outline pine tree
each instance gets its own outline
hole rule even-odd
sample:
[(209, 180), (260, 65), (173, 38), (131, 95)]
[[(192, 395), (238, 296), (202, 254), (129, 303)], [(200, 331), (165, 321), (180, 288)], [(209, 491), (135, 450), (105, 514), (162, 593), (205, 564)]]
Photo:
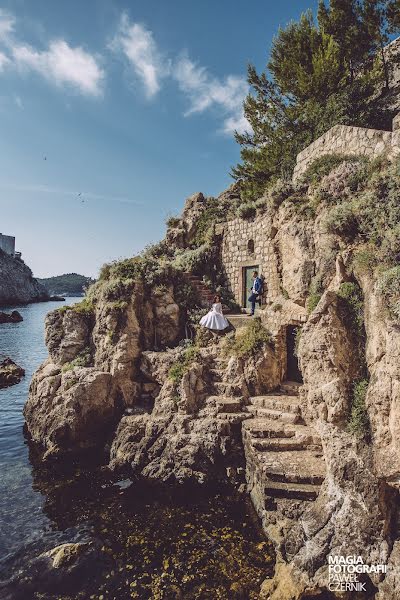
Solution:
[(236, 134), (235, 138), (241, 146), (241, 163), (232, 169), (232, 176), (243, 183), (242, 187), (244, 198), (257, 198), (274, 179), (291, 175), (297, 153), (334, 125), (341, 123), (368, 127), (389, 128), (393, 115), (376, 92), (383, 84), (382, 69), (377, 69), (375, 57), (378, 47), (381, 51), (389, 31), (394, 31), (399, 21), (399, 0), (333, 0), (327, 5), (321, 0), (316, 24), (310, 11), (303, 15), (298, 22), (292, 22), (285, 28), (280, 30), (274, 39), (266, 72), (259, 74), (251, 64), (248, 69), (248, 81), (252, 90), (244, 103), (244, 113), (252, 128), (252, 133)]

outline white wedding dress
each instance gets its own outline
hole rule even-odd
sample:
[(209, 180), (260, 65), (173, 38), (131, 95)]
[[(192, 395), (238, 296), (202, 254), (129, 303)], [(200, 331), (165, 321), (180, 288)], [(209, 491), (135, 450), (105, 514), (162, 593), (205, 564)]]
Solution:
[(209, 329), (216, 330), (222, 330), (226, 329), (229, 325), (228, 320), (224, 316), (222, 311), (222, 307), (221, 303), (215, 303), (207, 314), (202, 317), (200, 321), (200, 325)]

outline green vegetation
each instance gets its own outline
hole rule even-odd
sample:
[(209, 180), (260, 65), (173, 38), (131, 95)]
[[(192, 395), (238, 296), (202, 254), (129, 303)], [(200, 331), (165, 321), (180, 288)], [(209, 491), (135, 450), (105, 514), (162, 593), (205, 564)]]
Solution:
[(96, 282), (92, 278), (73, 273), (41, 279), (37, 279), (47, 290), (51, 294), (55, 295), (78, 296), (83, 294), (86, 288)]
[(305, 183), (315, 185), (320, 182), (322, 178), (330, 173), (337, 166), (344, 162), (360, 162), (363, 160), (361, 157), (337, 154), (327, 154), (318, 158), (310, 164), (303, 176), (302, 179)]
[(316, 21), (310, 11), (302, 15), (298, 22), (292, 22), (285, 28), (279, 30), (273, 41), (266, 72), (259, 74), (251, 64), (248, 69), (248, 81), (252, 89), (244, 104), (245, 115), (251, 126), (250, 131), (236, 133), (236, 139), (241, 147), (241, 163), (232, 169), (233, 178), (241, 181), (243, 198), (246, 202), (259, 198), (266, 188), (279, 178), (286, 179), (290, 177), (297, 153), (333, 126), (339, 123), (390, 130), (393, 111), (386, 99), (389, 85), (389, 69), (382, 48), (389, 39), (389, 34), (400, 31), (399, 7), (398, 0), (331, 0), (327, 5), (321, 0)]
[(181, 220), (179, 217), (171, 216), (167, 218), (166, 223), (167, 227), (170, 228), (178, 227), (180, 225), (181, 221)]
[(266, 345), (272, 342), (271, 334), (261, 325), (261, 321), (257, 318), (253, 318), (246, 327), (239, 329), (236, 333), (235, 337), (230, 338), (226, 338), (224, 351), (226, 355), (234, 355), (241, 358), (248, 358), (252, 356), (256, 356), (263, 348)]
[(345, 238), (354, 238), (358, 230), (357, 220), (353, 210), (352, 202), (344, 202), (331, 208), (327, 214), (325, 220), (325, 225), (327, 232), (334, 234), (338, 234)]
[(396, 321), (400, 322), (400, 264), (383, 272), (377, 282), (377, 290), (384, 299), (389, 309), (390, 314)]
[(256, 215), (257, 210), (254, 202), (247, 202), (245, 203), (240, 205), (237, 209), (237, 214), (240, 218), (245, 219), (253, 219)]
[(359, 336), (364, 337), (365, 333), (364, 328), (364, 302), (361, 287), (355, 282), (345, 282), (340, 285), (338, 292), (338, 296), (345, 302), (348, 312), (350, 320), (350, 324), (352, 328)]
[(184, 351), (175, 363), (170, 367), (168, 375), (169, 377), (174, 383), (179, 384), (182, 379), (184, 375), (191, 367), (201, 356), (199, 349), (196, 346), (192, 345), (185, 349)]
[(324, 291), (321, 279), (317, 274), (312, 280), (309, 289), (309, 295), (307, 301), (307, 309), (309, 313), (313, 312), (320, 300)]
[(348, 430), (366, 441), (369, 441), (371, 436), (370, 422), (365, 403), (366, 395), (369, 383), (367, 379), (362, 379), (354, 384), (352, 399), (351, 411), (348, 423)]
[(76, 304), (70, 306), (66, 305), (61, 307), (56, 310), (60, 313), (63, 314), (70, 311), (87, 316), (92, 316), (94, 311), (94, 305), (91, 299), (85, 296), (82, 301)]
[(66, 372), (73, 369), (75, 367), (86, 367), (91, 366), (92, 362), (92, 356), (90, 348), (87, 347), (83, 350), (70, 362), (64, 364), (62, 368), (62, 372)]

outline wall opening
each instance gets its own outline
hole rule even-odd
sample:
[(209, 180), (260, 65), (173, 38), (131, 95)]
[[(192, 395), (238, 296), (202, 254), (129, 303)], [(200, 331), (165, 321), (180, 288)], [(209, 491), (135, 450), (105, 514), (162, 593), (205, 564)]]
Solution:
[(286, 326), (286, 343), (287, 359), (286, 378), (287, 380), (302, 383), (303, 381), (297, 356), (296, 345), (296, 339), (298, 335), (301, 328), (298, 326), (292, 325)]
[(242, 272), (242, 280), (243, 284), (242, 293), (242, 307), (250, 309), (251, 305), (248, 299), (251, 293), (251, 289), (253, 285), (253, 271), (259, 271), (259, 267), (260, 266), (256, 265), (249, 266), (243, 267)]
[(250, 254), (254, 254), (254, 240), (252, 239), (250, 239), (247, 244), (248, 253)]

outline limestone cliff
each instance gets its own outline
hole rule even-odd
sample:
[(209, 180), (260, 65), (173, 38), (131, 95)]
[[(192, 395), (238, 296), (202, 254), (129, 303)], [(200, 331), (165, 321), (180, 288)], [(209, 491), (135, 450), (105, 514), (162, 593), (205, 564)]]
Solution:
[(34, 278), (30, 269), (21, 259), (13, 257), (0, 250), (0, 305), (10, 305), (47, 300), (49, 296), (45, 288)]
[[(328, 555), (361, 555), (366, 564), (388, 564), (388, 574), (365, 574), (360, 578), (367, 591), (363, 597), (390, 600), (397, 598), (400, 544), (399, 517), (400, 285), (399, 246), (400, 186), (398, 163), (341, 159), (312, 169), (298, 184), (278, 182), (249, 210), (242, 207), (239, 185), (233, 186), (216, 199), (197, 194), (188, 199), (182, 216), (170, 220), (166, 240), (146, 251), (141, 257), (107, 266), (81, 305), (51, 313), (46, 320), (46, 340), (50, 356), (34, 376), (24, 414), (31, 437), (43, 447), (45, 459), (95, 446), (105, 452), (111, 469), (125, 469), (156, 480), (204, 480), (227, 472), (249, 492), (267, 535), (273, 540), (277, 554), (275, 577), (263, 583), (261, 597), (282, 600), (322, 597), (353, 598), (352, 592), (329, 590)], [(256, 266), (266, 277), (265, 293), (255, 322), (239, 314), (230, 318), (237, 330), (220, 337), (196, 329), (201, 292), (216, 289), (232, 309), (246, 299), (245, 269)], [(298, 381), (287, 381), (293, 374), (294, 357), (299, 363)]]

